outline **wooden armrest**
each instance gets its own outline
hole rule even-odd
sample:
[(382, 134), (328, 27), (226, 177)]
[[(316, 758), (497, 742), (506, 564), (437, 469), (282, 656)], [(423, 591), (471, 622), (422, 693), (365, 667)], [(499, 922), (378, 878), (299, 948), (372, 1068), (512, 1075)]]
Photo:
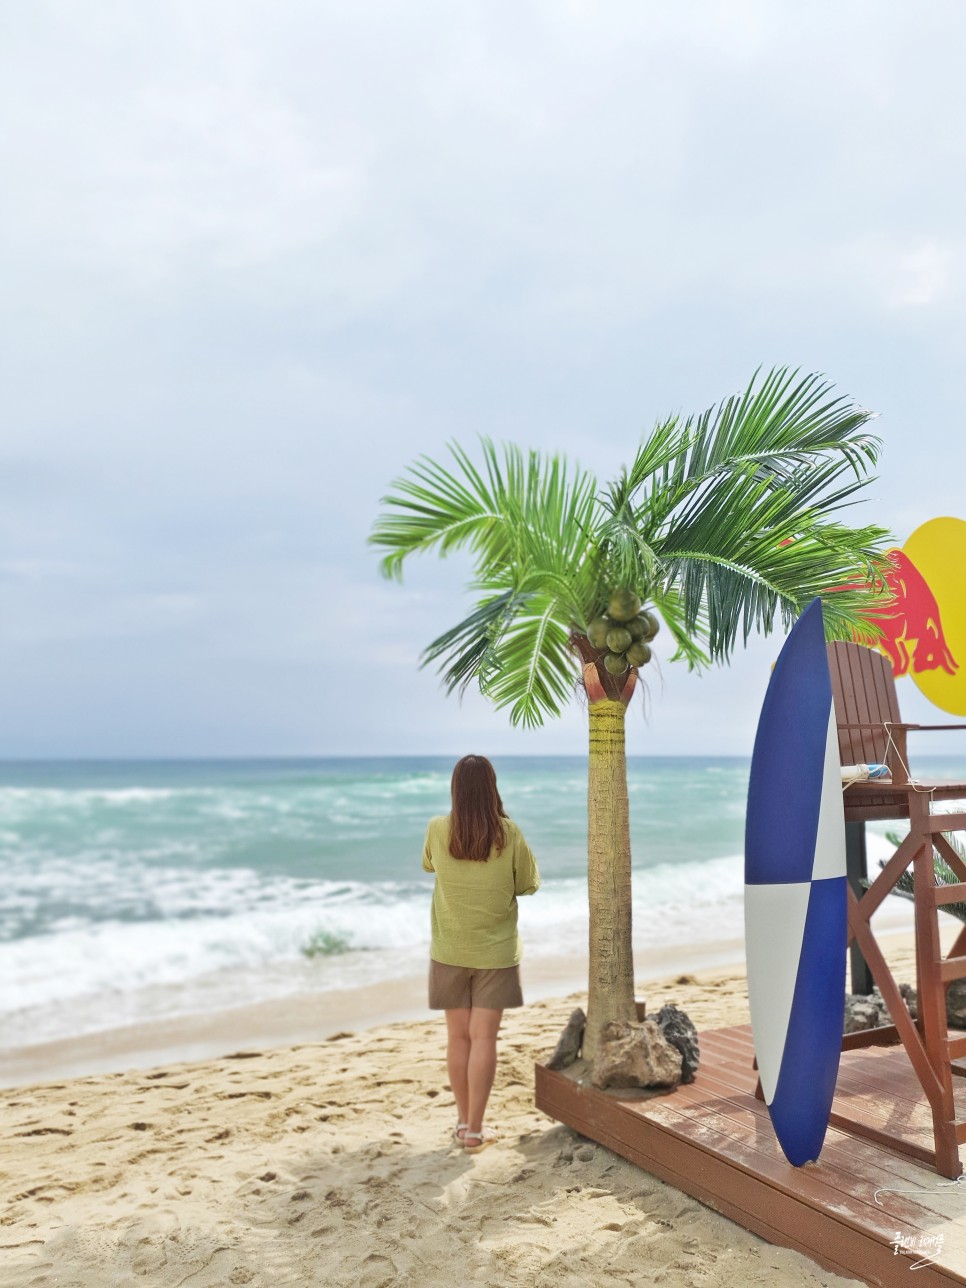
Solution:
[[(886, 729), (903, 730), (923, 728), (923, 726), (885, 720), (871, 722), (853, 723), (849, 722), (845, 723), (837, 722), (837, 729), (873, 729), (877, 730)], [(943, 728), (950, 727), (966, 727), (966, 726), (942, 726)]]
[(880, 721), (855, 723), (851, 722), (837, 722), (837, 728), (841, 730), (881, 729), (915, 731), (946, 731), (966, 729), (966, 724), (932, 724), (928, 725), (885, 720)]

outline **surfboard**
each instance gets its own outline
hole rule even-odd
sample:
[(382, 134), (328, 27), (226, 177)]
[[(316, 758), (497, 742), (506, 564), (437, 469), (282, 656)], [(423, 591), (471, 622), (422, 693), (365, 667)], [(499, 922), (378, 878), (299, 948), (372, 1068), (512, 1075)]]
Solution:
[(845, 831), (837, 734), (820, 599), (815, 599), (803, 612), (783, 646), (771, 676), (760, 715), (750, 771), (745, 840), (745, 929), (749, 1000), (755, 1049), (763, 1094), (778, 1141), (786, 1157), (796, 1167), (819, 1157), (827, 1129), (839, 1064), (844, 1014), (847, 919)]

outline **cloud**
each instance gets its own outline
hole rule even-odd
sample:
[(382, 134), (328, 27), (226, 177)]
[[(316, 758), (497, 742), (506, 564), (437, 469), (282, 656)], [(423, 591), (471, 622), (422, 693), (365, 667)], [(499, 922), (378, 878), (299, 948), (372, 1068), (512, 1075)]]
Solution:
[[(841, 390), (882, 412), (883, 475), (864, 518), (907, 530), (933, 513), (961, 508), (958, 361), (963, 335), (961, 79), (956, 61), (966, 22), (960, 6), (774, 5), (763, 0), (594, 4), (321, 3), (200, 0), (155, 11), (39, 2), (6, 13), (0, 56), (0, 158), (6, 193), (0, 208), (0, 388), (5, 416), (0, 442), (0, 670), (6, 686), (0, 755), (62, 748), (271, 751), (454, 747), (464, 730), (511, 748), (583, 749), (580, 709), (544, 735), (517, 735), (477, 697), (457, 706), (415, 662), (422, 647), (468, 608), (461, 562), (414, 564), (402, 589), (381, 582), (365, 538), (390, 482), (415, 455), (484, 434), (574, 456), (605, 480), (632, 454), (642, 432), (666, 412), (699, 410), (745, 384), (759, 363), (785, 362), (825, 371)], [(754, 678), (737, 667), (719, 678), (690, 682), (671, 669), (653, 708), (654, 749), (737, 747)], [(730, 717), (709, 734), (696, 712), (709, 696)]]
[[(919, 308), (933, 304), (940, 299), (950, 286), (952, 264), (949, 250), (932, 240), (913, 247), (899, 258), (896, 275), (899, 280), (890, 295), (890, 301), (897, 307)], [(962, 262), (961, 252), (956, 258)]]

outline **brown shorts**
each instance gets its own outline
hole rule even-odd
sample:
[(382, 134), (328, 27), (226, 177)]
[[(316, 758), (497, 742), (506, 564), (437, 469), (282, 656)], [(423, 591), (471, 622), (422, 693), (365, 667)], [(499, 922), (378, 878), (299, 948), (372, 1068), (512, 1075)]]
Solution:
[(524, 1005), (518, 965), (493, 969), (471, 968), (442, 964), (431, 959), (429, 975), (429, 1008), (443, 1010), (477, 1007), (501, 1010)]

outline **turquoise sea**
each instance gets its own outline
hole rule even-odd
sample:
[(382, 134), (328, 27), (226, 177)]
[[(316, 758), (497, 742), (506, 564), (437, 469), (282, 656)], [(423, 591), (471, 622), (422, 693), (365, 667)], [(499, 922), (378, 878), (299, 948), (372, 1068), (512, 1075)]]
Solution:
[[(427, 819), (448, 810), (450, 757), (198, 761), (0, 762), (0, 1047), (7, 1048), (298, 994), (372, 984), (423, 971), (427, 954), (432, 877), (421, 872), (420, 857)], [(748, 762), (736, 758), (630, 758), (635, 933), (650, 949), (737, 938), (742, 934), (742, 844)], [(582, 954), (586, 944), (586, 760), (580, 757), (506, 758), (494, 760), (506, 809), (523, 829), (539, 862), (544, 884), (536, 897), (520, 901), (527, 960)], [(870, 858), (886, 849), (872, 836)]]

